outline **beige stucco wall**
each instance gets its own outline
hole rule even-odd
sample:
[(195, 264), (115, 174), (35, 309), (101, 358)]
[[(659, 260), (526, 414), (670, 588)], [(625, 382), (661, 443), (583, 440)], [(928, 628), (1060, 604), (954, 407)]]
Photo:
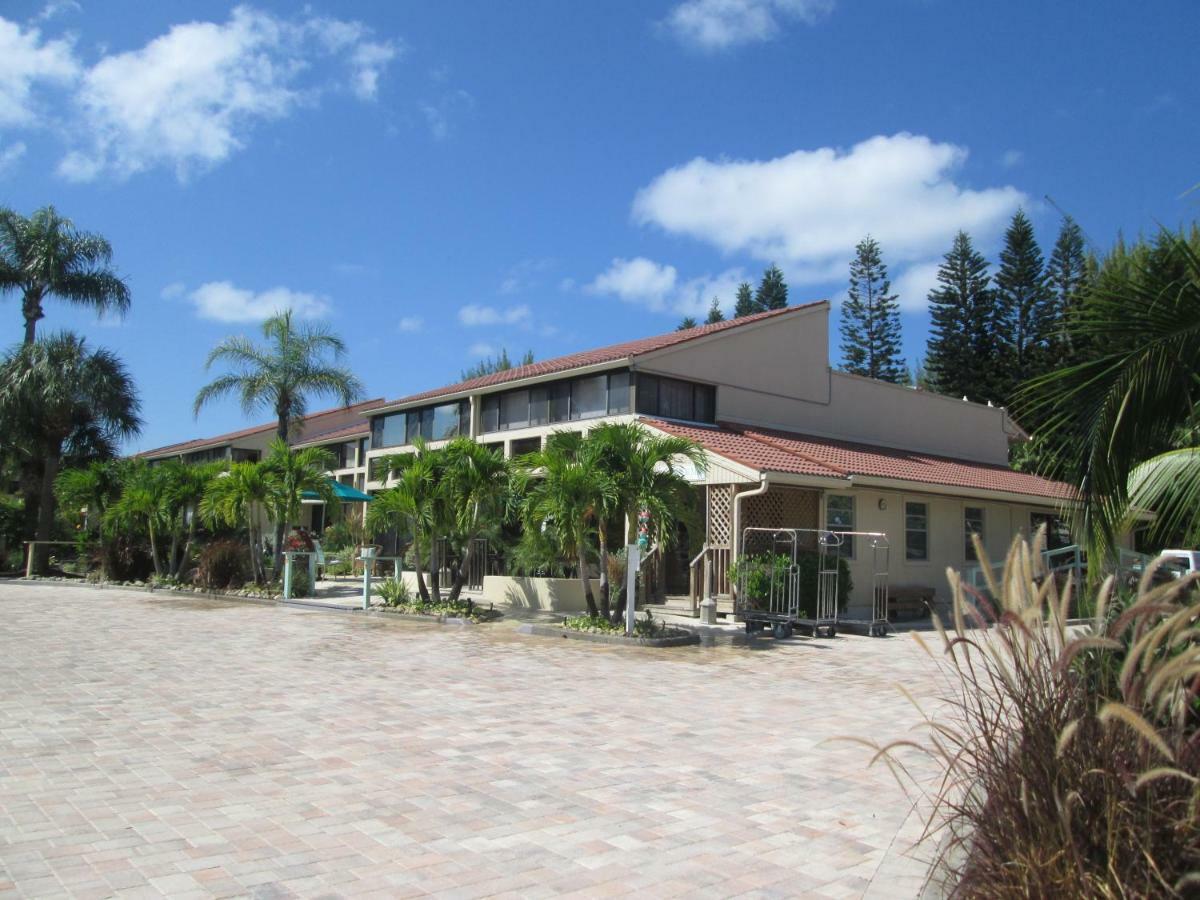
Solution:
[[(934, 589), (939, 604), (948, 605), (950, 596), (946, 573), (947, 567), (960, 571), (976, 564), (966, 559), (964, 507), (983, 507), (985, 518), (984, 545), (989, 558), (995, 563), (1003, 560), (1015, 534), (1030, 534), (1030, 515), (1034, 512), (1055, 513), (1054, 507), (928, 494), (917, 491), (893, 491), (852, 488), (848, 490), (831, 490), (826, 493), (852, 495), (855, 499), (856, 530), (886, 532), (891, 549), (888, 570), (892, 587), (929, 587)], [(904, 504), (909, 501), (926, 503), (928, 508), (929, 558), (925, 561), (906, 560), (905, 555)], [(866, 615), (871, 601), (872, 554), (861, 537), (856, 548), (856, 557), (848, 562), (854, 586), (851, 596), (852, 613)], [(886, 510), (879, 509), (881, 499), (886, 503)], [(822, 520), (824, 525), (825, 506), (822, 502)]]
[(635, 369), (717, 384), (717, 418), (722, 420), (1000, 464), (1007, 463), (1008, 431), (1013, 429), (1003, 410), (829, 370), (827, 350), (828, 307), (820, 306), (805, 313), (722, 334), (705, 341), (690, 342), (643, 358)]
[[(586, 603), (580, 579), (548, 578), (522, 578), (503, 576), (485, 576), (482, 595), (471, 595), (480, 602), (522, 609), (569, 613), (586, 612)], [(402, 578), (415, 596), (418, 590), (415, 573), (410, 570), (402, 572)], [(595, 598), (599, 596), (599, 582), (593, 578), (592, 584)]]

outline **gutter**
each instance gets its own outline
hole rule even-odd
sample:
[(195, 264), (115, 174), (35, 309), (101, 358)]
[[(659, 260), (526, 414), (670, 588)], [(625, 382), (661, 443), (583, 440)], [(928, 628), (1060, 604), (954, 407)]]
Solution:
[(734, 552), (731, 559), (731, 563), (736, 561), (740, 556), (742, 550), (741, 517), (741, 506), (744, 499), (763, 495), (768, 491), (771, 485), (769, 474), (764, 472), (760, 476), (760, 483), (758, 487), (749, 491), (739, 492), (734, 495), (733, 516), (733, 542)]

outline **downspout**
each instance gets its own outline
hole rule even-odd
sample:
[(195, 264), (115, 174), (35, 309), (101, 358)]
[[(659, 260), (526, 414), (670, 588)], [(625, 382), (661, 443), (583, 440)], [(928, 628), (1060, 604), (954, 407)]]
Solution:
[(733, 522), (733, 552), (731, 556), (731, 564), (736, 563), (742, 552), (741, 506), (744, 499), (751, 497), (760, 496), (766, 493), (770, 487), (769, 474), (760, 472), (760, 483), (758, 487), (749, 491), (739, 492), (734, 495)]

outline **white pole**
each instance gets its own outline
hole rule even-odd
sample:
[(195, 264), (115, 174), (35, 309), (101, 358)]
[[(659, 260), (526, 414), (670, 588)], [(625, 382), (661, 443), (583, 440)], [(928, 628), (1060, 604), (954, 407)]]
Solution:
[(283, 599), (287, 600), (291, 599), (292, 578), (292, 553), (289, 551), (285, 551), (284, 556), (283, 591)]
[(636, 618), (636, 587), (637, 575), (640, 564), (640, 550), (639, 545), (635, 543), (627, 546), (626, 622), (626, 635), (633, 636)]
[(371, 583), (371, 570), (373, 565), (374, 557), (373, 553), (369, 555), (364, 553), (359, 555), (364, 563), (363, 590), (363, 611), (369, 610), (370, 603)]

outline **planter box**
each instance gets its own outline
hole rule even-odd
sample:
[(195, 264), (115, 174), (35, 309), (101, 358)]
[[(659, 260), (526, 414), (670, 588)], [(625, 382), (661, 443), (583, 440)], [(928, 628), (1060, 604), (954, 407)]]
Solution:
[(525, 623), (516, 628), (518, 633), (543, 637), (562, 638), (594, 643), (634, 647), (662, 648), (692, 646), (700, 643), (699, 635), (693, 633), (657, 638), (628, 637), (624, 635), (596, 633), (571, 630), (556, 626)]

